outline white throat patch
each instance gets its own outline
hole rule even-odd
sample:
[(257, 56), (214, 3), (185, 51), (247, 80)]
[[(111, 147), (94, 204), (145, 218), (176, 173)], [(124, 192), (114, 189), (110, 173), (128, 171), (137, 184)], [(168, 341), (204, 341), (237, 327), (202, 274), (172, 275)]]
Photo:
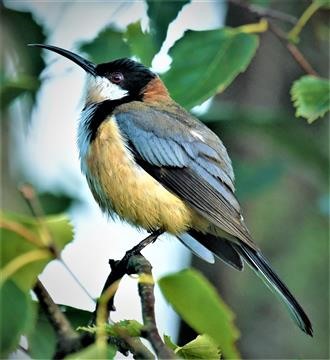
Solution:
[(115, 100), (120, 99), (128, 95), (128, 91), (123, 89), (118, 85), (113, 83), (105, 77), (97, 76), (88, 76), (87, 84), (86, 99), (86, 103), (96, 103), (101, 102), (105, 100)]

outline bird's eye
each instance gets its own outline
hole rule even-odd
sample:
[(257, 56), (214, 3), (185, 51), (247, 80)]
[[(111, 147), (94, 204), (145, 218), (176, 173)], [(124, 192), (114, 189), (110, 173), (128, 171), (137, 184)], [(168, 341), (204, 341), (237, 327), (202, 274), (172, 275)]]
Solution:
[(110, 77), (111, 82), (118, 84), (119, 83), (124, 80), (124, 77), (122, 73), (120, 72), (115, 72), (111, 74)]

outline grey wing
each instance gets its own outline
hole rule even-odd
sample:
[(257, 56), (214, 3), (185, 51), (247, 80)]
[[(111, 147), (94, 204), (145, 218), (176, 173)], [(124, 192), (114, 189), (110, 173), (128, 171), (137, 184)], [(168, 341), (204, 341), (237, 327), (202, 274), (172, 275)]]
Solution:
[(219, 138), (203, 124), (179, 107), (170, 111), (155, 107), (143, 106), (140, 102), (138, 111), (134, 106), (124, 106), (114, 114), (119, 127), (135, 156), (136, 160), (142, 168), (179, 197), (183, 199), (199, 213), (225, 232), (247, 243), (251, 246), (256, 247), (252, 241), (240, 214), (240, 206), (234, 194), (234, 177), (231, 163), (225, 148)]

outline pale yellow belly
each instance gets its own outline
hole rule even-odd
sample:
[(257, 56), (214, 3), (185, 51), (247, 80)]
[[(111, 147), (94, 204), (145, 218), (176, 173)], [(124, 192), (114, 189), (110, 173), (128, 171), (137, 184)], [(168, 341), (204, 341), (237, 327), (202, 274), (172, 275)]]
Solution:
[(131, 223), (146, 229), (156, 229), (161, 228), (173, 234), (178, 234), (187, 230), (193, 223), (198, 222), (198, 215), (186, 204), (176, 196), (167, 190), (141, 168), (134, 163), (131, 154), (127, 149), (114, 119), (110, 119), (101, 124), (96, 138), (89, 147), (88, 153), (83, 161), (88, 182), (96, 200), (104, 211), (109, 212), (114, 211), (122, 218)]

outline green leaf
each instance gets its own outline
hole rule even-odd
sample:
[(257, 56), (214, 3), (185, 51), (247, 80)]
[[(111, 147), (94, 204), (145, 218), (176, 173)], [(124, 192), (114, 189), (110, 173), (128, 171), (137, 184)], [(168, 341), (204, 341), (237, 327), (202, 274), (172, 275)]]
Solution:
[(171, 341), (170, 337), (165, 335), (164, 340), (165, 344), (177, 354), (180, 358), (187, 359), (220, 359), (221, 353), (218, 347), (210, 337), (206, 335), (199, 335), (193, 340), (181, 347), (176, 345)]
[(65, 216), (51, 216), (43, 218), (38, 221), (31, 217), (16, 214), (0, 213), (0, 226), (2, 233), (0, 239), (0, 249), (1, 271), (2, 280), (10, 278), (24, 291), (29, 291), (33, 286), (37, 277), (42, 271), (49, 261), (54, 260), (54, 255), (50, 249), (56, 248), (57, 251), (61, 251), (68, 242), (73, 239), (72, 227), (68, 220)]
[[(11, 65), (14, 66), (15, 70), (3, 68), (7, 62), (2, 62), (1, 67), (1, 73), (3, 78), (1, 88), (1, 110), (5, 109), (14, 99), (24, 93), (29, 94), (32, 105), (35, 99), (36, 93), (40, 85), (38, 78), (45, 66), (40, 49), (31, 48), (26, 45), (31, 42), (38, 43), (44, 43), (46, 38), (44, 33), (44, 29), (35, 21), (31, 13), (6, 8), (1, 2), (0, 9), (0, 16), (2, 35), (2, 46), (5, 56), (10, 58)], [(25, 118), (29, 119), (29, 115)]]
[(27, 75), (22, 74), (15, 78), (11, 78), (1, 79), (0, 93), (1, 103), (1, 110), (3, 110), (14, 100), (19, 96), (25, 93), (33, 92), (32, 93), (37, 91), (40, 85), (40, 81), (35, 77)]
[(17, 348), (21, 335), (32, 328), (34, 323), (34, 311), (29, 294), (24, 293), (12, 280), (6, 280), (0, 287), (0, 331), (1, 335), (0, 344), (0, 355), (2, 359), (6, 359), (9, 353)]
[(239, 333), (233, 322), (234, 316), (232, 312), (219, 296), (213, 286), (198, 272), (192, 269), (188, 269), (177, 273), (166, 276), (160, 279), (158, 283), (163, 294), (173, 307), (183, 319), (190, 326), (199, 333), (209, 335), (213, 340), (221, 349), (225, 357), (230, 358), (239, 358), (239, 353), (234, 344), (239, 335)]
[[(140, 337), (143, 326), (142, 324), (135, 320), (123, 320), (116, 323), (110, 324), (106, 324), (105, 326), (105, 330), (108, 336), (118, 336), (120, 337), (123, 331), (124, 331), (127, 336), (134, 337)], [(79, 325), (78, 330), (88, 332), (94, 334), (98, 333), (97, 332), (97, 327), (95, 326), (80, 326)]]
[(210, 337), (206, 335), (198, 335), (197, 338), (186, 344), (177, 352), (179, 356), (185, 359), (220, 359), (221, 353), (218, 347)]
[(296, 108), (296, 117), (304, 117), (310, 123), (314, 122), (318, 118), (324, 116), (326, 112), (330, 111), (330, 84), (329, 80), (324, 79), (308, 75), (306, 75), (295, 81), (291, 89), (291, 95), (293, 103)]
[[(33, 331), (29, 334), (28, 338), (29, 348), (29, 353), (33, 359), (52, 359), (53, 357), (56, 345), (56, 337), (53, 329), (49, 323), (49, 321), (45, 315), (43, 310), (39, 308), (37, 322), (35, 327)], [(77, 328), (88, 324), (92, 316), (91, 312), (86, 311), (68, 306), (60, 305), (60, 308), (69, 321), (73, 328)]]
[(51, 236), (51, 240), (56, 247), (58, 251), (62, 251), (67, 244), (73, 240), (73, 229), (72, 225), (70, 221), (66, 215), (53, 215), (43, 218), (44, 225), (49, 231)]
[(108, 345), (104, 346), (97, 344), (93, 344), (83, 350), (68, 356), (64, 358), (67, 359), (89, 359), (87, 360), (94, 359), (103, 359), (101, 360), (108, 359), (114, 359), (115, 353), (116, 355), (117, 350), (115, 347), (111, 346)]
[(76, 329), (81, 326), (87, 325), (93, 317), (93, 313), (88, 311), (72, 307), (65, 305), (61, 305), (60, 307), (62, 312), (63, 312), (70, 322), (73, 328)]
[(52, 326), (50, 324), (43, 310), (39, 308), (36, 325), (33, 330), (28, 336), (28, 350), (30, 355), (32, 359), (52, 359), (55, 351), (56, 345), (56, 336)]
[(135, 56), (146, 66), (150, 67), (154, 56), (156, 53), (156, 47), (153, 39), (150, 33), (144, 32), (142, 30), (140, 21), (130, 24), (127, 28), (126, 33), (125, 31), (124, 37), (131, 51), (131, 54)]
[(189, 3), (189, 0), (185, 0), (177, 1), (178, 0), (170, 1), (161, 1), (147, 0), (147, 7), (148, 5), (147, 13), (150, 22), (149, 24), (151, 33), (154, 39), (156, 46), (157, 52), (161, 47), (163, 43), (166, 38), (167, 33), (169, 24), (176, 18), (179, 12), (185, 4)]
[[(227, 28), (204, 31), (187, 31), (183, 37), (174, 44), (169, 53), (173, 60), (169, 71), (164, 74), (162, 78), (169, 89), (171, 96), (179, 103), (183, 106), (189, 109), (200, 104), (215, 94), (224, 90), (234, 79), (238, 74), (246, 69), (254, 55), (258, 46), (258, 37), (253, 34), (247, 34), (235, 29)], [(197, 56), (192, 56), (196, 51), (196, 49), (200, 49)]]
[(117, 30), (112, 27), (108, 27), (101, 31), (95, 39), (90, 42), (81, 42), (79, 45), (79, 50), (87, 54), (90, 60), (96, 63), (102, 63), (111, 61), (120, 58), (125, 57), (129, 57), (131, 55), (129, 46), (126, 43), (123, 38), (123, 33)]
[(72, 204), (76, 199), (75, 199), (69, 195), (62, 193), (54, 193), (47, 192), (39, 194), (39, 199), (42, 208), (46, 214), (57, 214), (65, 212)]
[(171, 338), (169, 337), (171, 336), (164, 335), (164, 341), (165, 345), (169, 347), (171, 350), (175, 351), (179, 348), (180, 348), (179, 346), (172, 342)]

